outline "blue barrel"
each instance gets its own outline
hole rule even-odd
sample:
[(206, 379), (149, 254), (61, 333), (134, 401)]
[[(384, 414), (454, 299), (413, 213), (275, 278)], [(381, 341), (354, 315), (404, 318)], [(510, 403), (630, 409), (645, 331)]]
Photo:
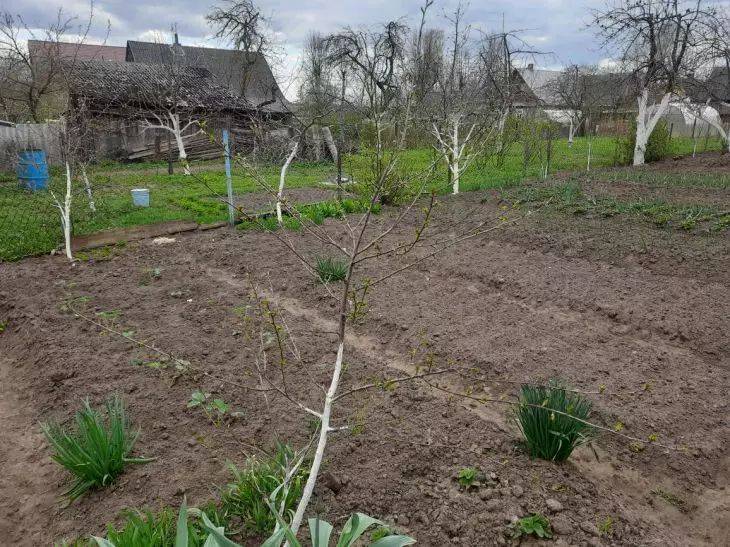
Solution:
[(26, 188), (33, 191), (43, 190), (47, 188), (49, 177), (45, 151), (41, 150), (27, 150), (19, 152), (19, 159), (17, 169), (17, 175), (22, 185)]

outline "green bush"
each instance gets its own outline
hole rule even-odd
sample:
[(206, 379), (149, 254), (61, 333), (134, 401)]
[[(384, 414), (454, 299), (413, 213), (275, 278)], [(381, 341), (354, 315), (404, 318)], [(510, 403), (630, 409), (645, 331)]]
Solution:
[(91, 408), (88, 400), (84, 401), (82, 409), (75, 416), (75, 428), (71, 430), (55, 422), (41, 424), (42, 430), (53, 450), (53, 459), (69, 471), (74, 477), (73, 484), (63, 493), (72, 502), (90, 489), (109, 486), (122, 472), (128, 463), (145, 463), (153, 460), (146, 458), (130, 458), (129, 456), (140, 433), (139, 429), (132, 430), (121, 398), (115, 395), (105, 402), (106, 418), (100, 413)]
[[(667, 122), (663, 119), (660, 119), (648, 140), (645, 158), (645, 162), (654, 162), (665, 158), (670, 154), (671, 146), (671, 141)], [(634, 150), (636, 142), (636, 121), (632, 119), (628, 131), (627, 137), (621, 141), (623, 153), (622, 162), (629, 165), (633, 162)]]
[(594, 429), (587, 424), (571, 417), (586, 421), (590, 418), (592, 405), (588, 400), (577, 394), (571, 393), (554, 381), (548, 386), (522, 385), (515, 416), (515, 420), (525, 439), (525, 444), (530, 456), (552, 461), (565, 461), (575, 448), (590, 439)]
[[(256, 534), (265, 534), (273, 532), (276, 524), (276, 517), (271, 511), (267, 502), (274, 491), (283, 483), (287, 472), (292, 466), (295, 455), (293, 450), (287, 445), (278, 442), (273, 456), (262, 458), (251, 456), (242, 470), (231, 464), (230, 468), (235, 479), (225, 487), (221, 494), (221, 510), (226, 519), (238, 518), (244, 528)], [(308, 474), (308, 469), (302, 467), (289, 482), (288, 490), (281, 489), (277, 494), (274, 505), (279, 508), (284, 501), (284, 514), (288, 516), (300, 499)]]

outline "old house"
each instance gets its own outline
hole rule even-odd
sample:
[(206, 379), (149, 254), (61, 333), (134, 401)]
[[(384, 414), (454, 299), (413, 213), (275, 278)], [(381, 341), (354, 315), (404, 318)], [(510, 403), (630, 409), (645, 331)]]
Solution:
[(177, 146), (169, 131), (161, 130), (161, 125), (170, 126), (173, 118), (183, 130), (188, 154), (200, 158), (221, 156), (220, 143), (212, 142), (208, 135), (220, 135), (220, 129), (246, 127), (259, 114), (252, 105), (220, 84), (208, 69), (191, 66), (159, 65), (125, 62), (77, 61), (73, 69), (69, 92), (69, 119), (85, 136), (86, 144), (84, 148), (97, 158), (139, 159), (163, 156), (170, 149), (176, 152)]
[(186, 139), (190, 147), (191, 157), (213, 157), (222, 153), (219, 143), (211, 143), (210, 138), (200, 134), (202, 125), (209, 134), (225, 127), (231, 131), (234, 144), (240, 150), (272, 138), (272, 127), (285, 132), (290, 113), (290, 107), (263, 55), (230, 50), (182, 46), (176, 36), (173, 44), (130, 41), (124, 47), (54, 42), (30, 41), (29, 46), (37, 66), (63, 65), (60, 99), (54, 97), (56, 116), (66, 115), (75, 122), (93, 129), (94, 139), (89, 139), (90, 154), (97, 158), (138, 159), (166, 156), (169, 150), (178, 148), (173, 139), (168, 145), (168, 131), (159, 131), (158, 117), (173, 111), (182, 119), (194, 122), (186, 125)]

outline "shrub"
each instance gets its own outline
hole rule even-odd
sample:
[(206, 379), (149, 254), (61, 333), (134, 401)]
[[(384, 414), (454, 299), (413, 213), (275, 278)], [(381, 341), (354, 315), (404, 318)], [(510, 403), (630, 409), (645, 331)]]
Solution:
[(84, 401), (83, 407), (75, 416), (75, 427), (72, 431), (55, 422), (41, 424), (42, 430), (53, 450), (53, 459), (70, 472), (74, 478), (72, 485), (63, 493), (72, 502), (90, 489), (109, 486), (122, 472), (128, 463), (145, 463), (153, 460), (146, 458), (128, 458), (140, 433), (139, 429), (132, 430), (121, 398), (115, 395), (105, 402), (106, 418), (90, 407), (88, 399)]
[(594, 429), (587, 424), (572, 418), (571, 416), (583, 420), (589, 420), (592, 404), (580, 395), (570, 393), (554, 381), (548, 387), (540, 386), (522, 385), (515, 420), (525, 439), (525, 443), (530, 456), (552, 461), (565, 461), (575, 448), (590, 439)]
[[(228, 484), (221, 494), (221, 509), (226, 518), (236, 517), (241, 519), (243, 527), (257, 534), (272, 533), (276, 524), (276, 517), (270, 509), (267, 500), (283, 482), (286, 476), (287, 470), (291, 468), (295, 453), (288, 445), (277, 443), (275, 454), (266, 458), (250, 457), (242, 471), (231, 463), (230, 468), (234, 477), (233, 482)], [(302, 468), (290, 479), (288, 490), (282, 489), (277, 492), (274, 506), (278, 509), (284, 501), (284, 514), (288, 515), (294, 508), (301, 496), (303, 488), (308, 476), (308, 470)]]
[(315, 269), (317, 274), (322, 283), (327, 283), (341, 281), (347, 277), (348, 265), (346, 261), (329, 257), (324, 258), (320, 257), (316, 257)]
[[(670, 147), (671, 143), (668, 126), (666, 120), (660, 119), (648, 140), (645, 156), (645, 162), (651, 162), (658, 161), (667, 157), (670, 153)], [(636, 120), (631, 120), (626, 138), (622, 140), (622, 161), (626, 164), (631, 164), (633, 160), (634, 150), (636, 142)]]

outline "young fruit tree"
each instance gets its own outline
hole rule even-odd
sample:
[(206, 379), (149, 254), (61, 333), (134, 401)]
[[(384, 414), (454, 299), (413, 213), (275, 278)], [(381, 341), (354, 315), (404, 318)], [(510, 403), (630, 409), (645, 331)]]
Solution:
[(593, 23), (606, 46), (614, 49), (625, 68), (633, 75), (638, 110), (636, 121), (636, 141), (633, 157), (633, 165), (643, 165), (649, 138), (659, 120), (664, 116), (672, 99), (680, 92), (682, 84), (706, 59), (707, 41), (705, 37), (716, 21), (716, 9), (703, 0), (621, 0), (595, 12)]
[(434, 87), (431, 94), (427, 94), (423, 101), (433, 103), (431, 126), (432, 133), (436, 141), (436, 146), (446, 162), (453, 193), (459, 194), (461, 176), (478, 152), (483, 141), (483, 135), (486, 124), (485, 116), (491, 113), (485, 100), (485, 80), (481, 78), (478, 61), (472, 36), (473, 29), (464, 23), (465, 11), (461, 3), (447, 19), (451, 28), (449, 37), (441, 43), (443, 47), (433, 69), (436, 75)]
[[(518, 91), (513, 72), (513, 64), (517, 56), (530, 56), (538, 53), (528, 49), (517, 33), (508, 31), (492, 34), (480, 32), (464, 23), (465, 9), (460, 4), (447, 19), (450, 29), (448, 37), (433, 43), (431, 47), (442, 46), (436, 55), (430, 55), (432, 65), (428, 70), (421, 69), (421, 73), (432, 75), (433, 84), (423, 97), (421, 110), (427, 113), (436, 148), (442, 155), (446, 163), (453, 194), (459, 193), (461, 177), (473, 160), (484, 154), (492, 141), (503, 136), (505, 124)], [(482, 35), (479, 40), (473, 39), (476, 34)]]
[[(358, 215), (343, 218), (337, 229), (312, 222), (292, 204), (284, 201), (281, 206), (301, 223), (301, 231), (317, 243), (317, 252), (329, 254), (327, 261), (298, 250), (284, 229), (269, 233), (298, 259), (304, 269), (335, 303), (333, 324), (320, 327), (335, 335), (333, 363), (326, 367), (313, 367), (303, 359), (278, 307), (276, 295), (252, 285), (254, 305), (247, 307), (257, 319), (244, 321), (246, 325), (260, 325), (267, 332), (250, 338), (262, 340), (260, 353), (252, 362), (251, 378), (258, 378), (260, 384), (247, 387), (258, 392), (277, 394), (316, 420), (316, 431), (307, 450), (309, 474), (300, 499), (290, 521), (278, 528), (273, 541), (266, 545), (280, 545), (286, 538), (299, 533), (314, 493), (330, 438), (348, 426), (339, 426), (338, 402), (361, 391), (446, 373), (437, 367), (418, 368), (391, 379), (386, 371), (382, 381), (359, 383), (351, 364), (348, 377), (343, 377), (352, 324), (365, 319), (368, 292), (402, 272), (418, 265), (450, 247), (508, 225), (503, 219), (470, 219), (455, 229), (449, 222), (433, 230), (431, 224), (436, 197), (422, 198), (422, 192), (435, 176), (432, 164), (421, 170), (399, 170), (404, 135), (413, 125), (410, 104), (414, 97), (404, 84), (409, 80), (405, 51), (407, 29), (402, 22), (391, 22), (380, 28), (361, 30), (346, 29), (326, 38), (333, 64), (353, 77), (348, 81), (347, 98), (363, 114), (362, 124), (372, 129), (373, 146), (368, 147), (366, 168), (361, 175), (363, 192)], [(400, 195), (402, 206), (377, 223), (373, 221), (382, 201), (393, 195)], [(239, 163), (263, 189), (275, 197), (277, 193), (255, 169), (251, 161), (238, 157)], [(298, 370), (313, 382), (317, 389), (301, 392), (301, 385), (286, 378)], [(399, 229), (406, 217), (417, 224), (416, 231)], [(295, 467), (303, 464), (303, 453)]]
[(198, 117), (196, 106), (191, 104), (185, 93), (187, 81), (196, 76), (191, 74), (186, 58), (186, 52), (179, 42), (177, 33), (174, 33), (174, 41), (165, 57), (166, 62), (160, 65), (164, 77), (156, 79), (154, 86), (149, 87), (146, 91), (147, 105), (153, 105), (141, 119), (143, 132), (148, 130), (166, 132), (170, 134), (174, 139), (178, 152), (178, 159), (183, 165), (185, 175), (190, 175), (190, 168), (185, 141), (191, 137), (201, 132), (202, 120)]

